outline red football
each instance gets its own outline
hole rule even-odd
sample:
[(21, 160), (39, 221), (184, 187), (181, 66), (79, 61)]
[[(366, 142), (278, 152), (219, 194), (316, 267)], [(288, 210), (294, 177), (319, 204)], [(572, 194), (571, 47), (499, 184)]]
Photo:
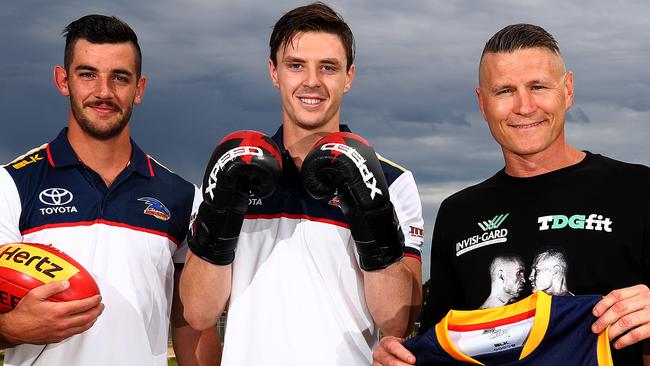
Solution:
[(50, 245), (30, 243), (11, 243), (0, 246), (0, 312), (6, 312), (13, 309), (29, 290), (50, 282), (60, 280), (68, 280), (71, 285), (68, 289), (51, 297), (51, 301), (66, 301), (83, 299), (100, 293), (96, 283), (88, 271), (68, 255), (56, 248)]

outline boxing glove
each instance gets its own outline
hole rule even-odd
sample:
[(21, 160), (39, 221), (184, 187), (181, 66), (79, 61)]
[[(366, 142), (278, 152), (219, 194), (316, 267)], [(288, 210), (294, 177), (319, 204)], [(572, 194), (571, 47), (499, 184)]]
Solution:
[(200, 258), (217, 265), (226, 265), (233, 262), (238, 238), (245, 214), (248, 208), (250, 194), (252, 193), (259, 198), (265, 198), (273, 193), (280, 178), (282, 157), (277, 146), (271, 138), (257, 131), (238, 131), (225, 136), (215, 149), (207, 166), (202, 183), (203, 199), (188, 235), (188, 244), (191, 251)]
[(389, 196), (388, 186), (379, 161), (371, 145), (361, 137), (347, 132), (337, 132), (324, 137), (314, 146), (303, 162), (301, 172), (303, 183), (306, 190), (313, 198), (320, 200), (330, 199), (333, 194), (337, 196), (341, 208), (349, 223), (352, 236), (355, 241), (361, 268), (366, 271), (383, 269), (402, 258), (404, 250), (404, 237)]

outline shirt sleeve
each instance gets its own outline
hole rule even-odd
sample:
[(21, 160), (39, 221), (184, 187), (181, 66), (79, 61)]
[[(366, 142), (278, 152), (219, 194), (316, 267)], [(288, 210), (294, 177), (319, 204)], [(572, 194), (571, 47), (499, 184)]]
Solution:
[[(184, 264), (188, 249), (187, 236), (182, 242), (174, 253), (173, 260), (175, 264)], [(189, 221), (188, 228), (190, 227), (198, 211), (198, 207), (202, 201), (202, 195), (200, 189), (194, 186), (195, 190), (191, 214)], [(189, 228), (188, 231), (189, 234)]]
[(410, 171), (405, 171), (390, 185), (389, 190), (390, 196), (403, 233), (405, 238), (405, 256), (410, 256), (421, 260), (421, 250), (424, 239), (424, 221), (422, 215), (422, 209), (420, 197), (417, 188), (414, 177)]
[(0, 167), (0, 244), (2, 244), (22, 241), (22, 236), (20, 232), (19, 223), (22, 208), (19, 193), (14, 181), (5, 168)]

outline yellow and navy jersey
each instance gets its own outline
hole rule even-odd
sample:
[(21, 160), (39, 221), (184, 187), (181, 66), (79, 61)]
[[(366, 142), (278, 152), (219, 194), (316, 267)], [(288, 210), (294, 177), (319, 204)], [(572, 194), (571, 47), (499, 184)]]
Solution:
[[(317, 201), (307, 194), (302, 184), (300, 173), (283, 145), (281, 128), (273, 138), (281, 150), (283, 171), (278, 187), (272, 195), (262, 199), (251, 197), (239, 238), (232, 270), (232, 284), (222, 362), (223, 366), (270, 365), (286, 365), (288, 359), (297, 360), (293, 363), (317, 366), (342, 365), (351, 366), (369, 365), (372, 361), (372, 350), (376, 344), (378, 329), (365, 302), (364, 275), (359, 266), (355, 243), (351, 236), (348, 222), (334, 197), (326, 202)], [(389, 187), (390, 197), (404, 233), (408, 260), (419, 260), (423, 236), (423, 224), (420, 201), (413, 174), (383, 159), (381, 165)], [(272, 330), (273, 337), (268, 332), (259, 330)]]
[(167, 363), (167, 339), (175, 263), (182, 264), (187, 250), (185, 239), (197, 195), (195, 186), (174, 174), (147, 155), (132, 141), (132, 154), (129, 165), (119, 174), (111, 186), (107, 187), (100, 176), (82, 163), (77, 157), (67, 139), (67, 129), (63, 129), (55, 140), (31, 151), (0, 169), (0, 243), (25, 242), (52, 244), (76, 260), (89, 271), (99, 286), (105, 310), (91, 329), (55, 345), (19, 345), (6, 350), (4, 365), (111, 365), (115, 364), (162, 365)]
[(404, 344), (416, 357), (416, 366), (468, 365), (519, 366), (572, 365), (589, 366), (609, 366), (613, 365), (607, 331), (595, 335), (591, 330), (591, 326), (596, 320), (592, 313), (593, 306), (603, 297), (599, 296), (550, 296), (540, 290), (528, 297), (510, 305), (482, 310), (464, 311), (451, 310), (439, 323), (421, 335), (408, 340)]

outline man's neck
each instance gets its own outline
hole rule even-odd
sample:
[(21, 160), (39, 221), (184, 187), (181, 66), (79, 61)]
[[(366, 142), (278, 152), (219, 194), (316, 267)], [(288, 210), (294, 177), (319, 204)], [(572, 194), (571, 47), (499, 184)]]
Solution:
[(99, 140), (92, 137), (85, 133), (78, 125), (71, 123), (69, 127), (67, 136), (70, 144), (75, 153), (81, 162), (97, 173), (103, 180), (107, 187), (110, 187), (118, 175), (129, 165), (132, 151), (132, 148), (129, 136), (129, 128), (127, 125), (119, 135), (107, 140)]
[(562, 146), (551, 151), (550, 149), (535, 154), (527, 155), (519, 155), (504, 151), (505, 171), (508, 175), (515, 177), (522, 177), (522, 178), (535, 176), (547, 173), (567, 167), (578, 163), (584, 159), (586, 153), (578, 150), (564, 143)]

